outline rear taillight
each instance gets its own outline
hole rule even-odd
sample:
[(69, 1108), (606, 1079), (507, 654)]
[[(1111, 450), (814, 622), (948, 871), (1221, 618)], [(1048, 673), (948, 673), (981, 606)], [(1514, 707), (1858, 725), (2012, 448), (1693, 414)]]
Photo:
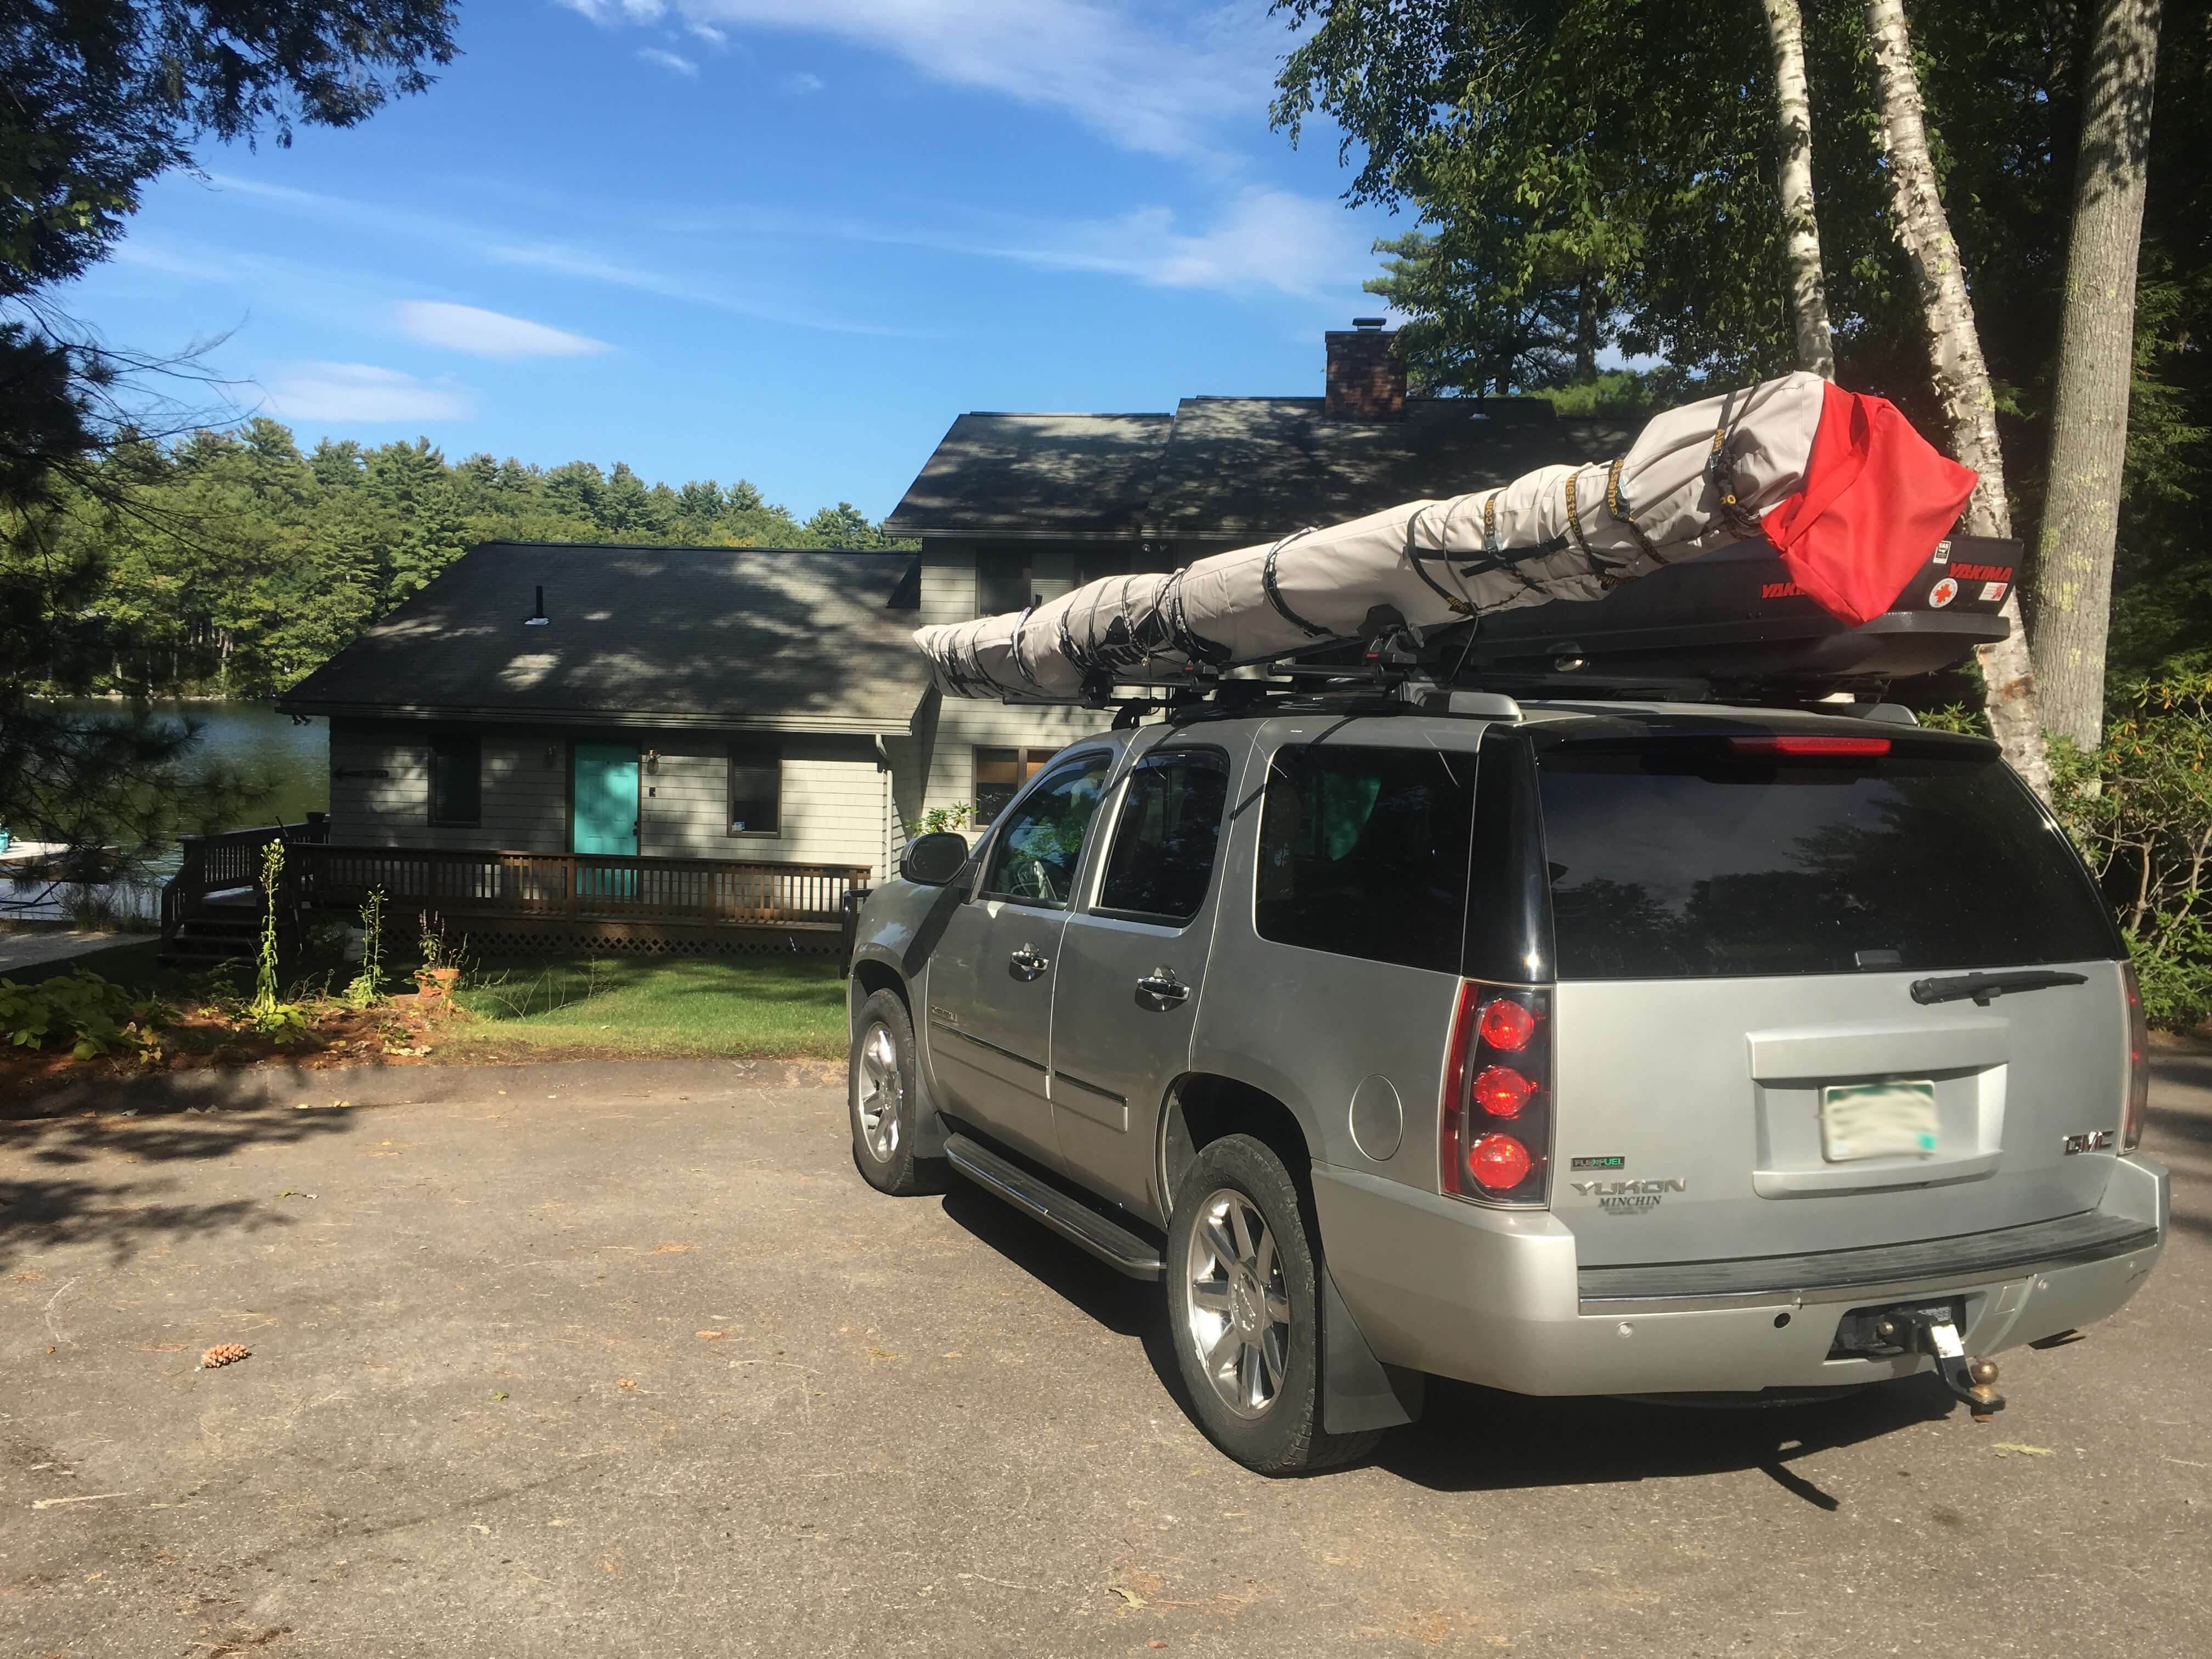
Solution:
[(2124, 964), (2124, 988), (2129, 1014), (2129, 1067), (2128, 1085), (2121, 1127), (2120, 1146), (2123, 1152), (2135, 1150), (2140, 1143), (2144, 1131), (2151, 1078), (2148, 1062), (2148, 1030), (2147, 1015), (2133, 963)]
[(1541, 989), (1503, 988), (1463, 981), (1455, 1010), (1439, 1112), (1440, 1187), (1445, 1194), (1474, 1201), (1539, 1206), (1547, 1201), (1552, 1116), (1549, 993)]

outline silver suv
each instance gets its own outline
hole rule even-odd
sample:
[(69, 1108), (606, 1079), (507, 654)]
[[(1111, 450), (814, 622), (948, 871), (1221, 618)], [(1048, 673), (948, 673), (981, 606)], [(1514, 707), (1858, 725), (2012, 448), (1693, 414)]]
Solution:
[(1232, 1456), (1270, 1474), (1340, 1462), (1419, 1413), (1427, 1373), (1532, 1395), (1690, 1394), (1769, 1401), (1936, 1370), (1978, 1418), (2000, 1407), (1994, 1352), (2063, 1335), (2120, 1308), (2159, 1257), (2167, 1219), (2166, 1173), (2136, 1155), (2148, 1087), (2141, 1009), (2120, 939), (2068, 840), (1986, 742), (1923, 730), (1887, 704), (1808, 712), (1661, 703), (1530, 703), (1413, 684), (1395, 693), (1192, 708), (1073, 745), (1041, 770), (978, 841), (922, 836), (860, 913), (852, 968), (851, 1129), (860, 1171), (885, 1193), (938, 1190), (953, 1169), (1132, 1276), (1160, 1280), (1182, 1376), (1200, 1425)]

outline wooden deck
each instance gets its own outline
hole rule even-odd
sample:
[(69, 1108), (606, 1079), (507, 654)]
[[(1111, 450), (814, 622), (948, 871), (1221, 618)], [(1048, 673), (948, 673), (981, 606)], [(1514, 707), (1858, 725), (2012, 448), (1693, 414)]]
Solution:
[[(477, 947), (603, 948), (652, 952), (702, 953), (766, 949), (848, 956), (854, 895), (865, 892), (871, 874), (866, 867), (633, 856), (340, 846), (289, 836), (280, 909), (293, 919), (312, 912), (351, 919), (373, 890), (384, 893), (388, 936), (412, 938), (424, 915)], [(277, 831), (247, 831), (191, 846), (164, 909), (165, 924), (231, 908), (258, 879), (263, 848)]]

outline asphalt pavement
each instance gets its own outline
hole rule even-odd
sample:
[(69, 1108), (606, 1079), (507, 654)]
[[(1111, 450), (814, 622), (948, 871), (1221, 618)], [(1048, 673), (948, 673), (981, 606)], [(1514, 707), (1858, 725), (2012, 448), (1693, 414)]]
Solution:
[[(1817, 1408), (1722, 1413), (1433, 1387), (1427, 1417), (1358, 1468), (1297, 1481), (1262, 1480), (1213, 1452), (1176, 1404), (1153, 1291), (1115, 1276), (973, 1190), (901, 1202), (875, 1195), (852, 1170), (839, 1092), (724, 1065), (550, 1066), (441, 1073), (416, 1103), (385, 1103), (401, 1085), (316, 1073), (316, 1095), (258, 1108), (0, 1123), (0, 1654), (161, 1656), (993, 1654), (2127, 1655), (2212, 1651), (2212, 1057), (2163, 1058), (2149, 1149), (2175, 1170), (2175, 1229), (2164, 1261), (2128, 1310), (2074, 1345), (2006, 1357), (2007, 1412), (1979, 1427), (1925, 1378)], [(204, 1370), (201, 1352), (226, 1342), (252, 1357)]]

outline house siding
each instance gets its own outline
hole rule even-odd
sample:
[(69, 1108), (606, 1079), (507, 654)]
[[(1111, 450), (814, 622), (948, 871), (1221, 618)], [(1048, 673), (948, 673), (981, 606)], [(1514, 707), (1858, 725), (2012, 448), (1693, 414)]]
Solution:
[(727, 834), (728, 736), (686, 732), (647, 739), (640, 747), (659, 749), (658, 769), (644, 774), (640, 851), (657, 856), (864, 866), (879, 872), (887, 855), (888, 787), (872, 743), (869, 739), (792, 735), (781, 737), (780, 833), (771, 836)]
[[(329, 738), (331, 840), (347, 845), (554, 852), (566, 850), (568, 770), (565, 742), (544, 730), (452, 725), (398, 725), (332, 719)], [(458, 732), (477, 736), (481, 746), (480, 823), (475, 827), (434, 826), (428, 823), (428, 744), (434, 735)]]
[[(796, 735), (782, 736), (781, 824), (774, 837), (726, 834), (727, 757), (732, 734), (475, 726), (382, 724), (333, 720), (330, 738), (331, 840), (338, 844), (539, 852), (568, 851), (569, 751), (574, 741), (635, 742), (640, 752), (659, 751), (658, 769), (641, 769), (640, 853), (654, 856), (861, 866), (879, 872), (896, 849), (890, 826), (890, 787), (870, 739)], [(432, 826), (428, 817), (428, 745), (434, 733), (475, 734), (481, 745), (481, 811), (477, 826)]]

